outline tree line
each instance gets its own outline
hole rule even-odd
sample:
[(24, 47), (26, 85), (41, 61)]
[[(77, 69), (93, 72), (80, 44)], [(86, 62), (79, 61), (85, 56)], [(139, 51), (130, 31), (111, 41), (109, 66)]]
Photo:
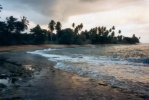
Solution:
[[(74, 23), (72, 23), (72, 27), (70, 28), (62, 29), (62, 25), (59, 21), (57, 22), (53, 20), (50, 21), (48, 25), (48, 30), (44, 29), (41, 28), (40, 25), (36, 25), (34, 28), (30, 29), (30, 32), (24, 32), (29, 29), (28, 28), (29, 22), (26, 17), (21, 17), (23, 18), (18, 19), (12, 16), (9, 17), (7, 17), (5, 21), (0, 21), (0, 45), (11, 45), (30, 44), (46, 44), (50, 43), (59, 44), (100, 44), (134, 44), (139, 43), (139, 38), (135, 36), (135, 34), (134, 33), (132, 37), (126, 37), (122, 35), (121, 31), (120, 29), (117, 33), (114, 25), (109, 30), (107, 27), (101, 26), (93, 28), (92, 29), (83, 31), (83, 23), (77, 25)], [(2, 8), (2, 6), (1, 5), (0, 8), (0, 12)], [(119, 33), (118, 34), (118, 35), (115, 34)]]

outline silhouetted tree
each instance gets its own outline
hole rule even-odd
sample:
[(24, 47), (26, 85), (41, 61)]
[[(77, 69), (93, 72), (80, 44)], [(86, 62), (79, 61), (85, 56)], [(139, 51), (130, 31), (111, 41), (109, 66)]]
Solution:
[(44, 32), (45, 31), (41, 29), (40, 25), (39, 25), (35, 26), (35, 27), (31, 29), (32, 34), (33, 32), (34, 40), (34, 44), (43, 44), (44, 43), (46, 38), (44, 37), (46, 36)]
[(60, 33), (62, 25), (60, 22), (57, 22), (55, 28), (57, 31), (57, 40), (60, 36)]
[(74, 31), (76, 35), (80, 33), (78, 32), (81, 31), (83, 27), (83, 26), (82, 22), (81, 24), (76, 26), (74, 30)]
[(75, 27), (74, 32), (76, 35), (77, 35), (79, 31), (79, 27), (77, 27), (79, 26)]
[(112, 30), (115, 30), (115, 26), (114, 27), (113, 25)]
[[(0, 21), (0, 45), (7, 45), (26, 44), (39, 44), (50, 43), (69, 44), (91, 44), (89, 43), (96, 44), (100, 44), (115, 43), (113, 44), (120, 43), (126, 43), (133, 44), (138, 43), (140, 42), (138, 36), (137, 38), (135, 34), (134, 33), (132, 37), (125, 37), (122, 35), (121, 34), (121, 30), (118, 31), (118, 36), (116, 36), (115, 32), (115, 26), (109, 29), (106, 28), (108, 27), (102, 26), (96, 27), (89, 30), (82, 31), (83, 27), (83, 24), (75, 25), (75, 23), (72, 24), (73, 29), (70, 28), (62, 29), (62, 24), (59, 22), (55, 23), (54, 19), (53, 21), (52, 19), (48, 25), (49, 31), (45, 29), (42, 29), (39, 24), (30, 30), (30, 34), (26, 33), (21, 33), (28, 29), (28, 24), (29, 22), (26, 17), (22, 17), (20, 21), (16, 18), (12, 16), (6, 18), (6, 21)], [(52, 33), (55, 29), (57, 34)], [(2, 9), (0, 5), (0, 10)]]
[(139, 38), (134, 35), (136, 34), (133, 34), (132, 39), (133, 43), (139, 43)]
[(55, 29), (58, 31), (56, 32), (61, 31), (62, 24), (59, 22), (57, 22), (55, 28)]
[(7, 17), (6, 20), (6, 21), (8, 32), (13, 33), (19, 33), (23, 31), (28, 29), (28, 24), (29, 22), (26, 17), (23, 16), (21, 19), (21, 21), (18, 21), (18, 19), (13, 17), (14, 16), (9, 16), (11, 17)]
[(79, 26), (79, 29), (82, 30), (83, 29), (83, 25), (82, 22)]
[(72, 27), (75, 28), (75, 23), (74, 24), (73, 22)]
[(115, 32), (113, 31), (111, 34), (112, 39), (115, 35)]
[(121, 30), (119, 30), (118, 33), (121, 34)]
[(6, 26), (7, 26), (5, 22), (0, 21), (0, 34), (2, 34), (6, 32), (7, 28)]
[(112, 32), (112, 29), (110, 27), (109, 32)]
[(21, 21), (17, 21), (16, 24), (16, 33), (20, 33), (20, 32), (28, 29), (29, 22), (26, 17), (23, 16), (21, 19)]
[(75, 40), (75, 35), (72, 29), (68, 28), (60, 31), (62, 35), (61, 36), (59, 39), (59, 43), (62, 44), (73, 44)]
[(56, 24), (54, 20), (51, 20), (48, 26), (48, 27), (50, 30), (51, 35), (50, 33), (51, 39), (51, 41), (53, 41), (52, 36), (53, 32), (55, 28), (55, 24)]
[(8, 17), (7, 16), (6, 20), (8, 32), (13, 33), (15, 33), (16, 29), (16, 26), (17, 18), (15, 18), (12, 16)]
[(51, 20), (48, 27), (50, 30), (50, 32), (53, 32), (55, 28), (55, 24), (56, 24), (54, 20)]

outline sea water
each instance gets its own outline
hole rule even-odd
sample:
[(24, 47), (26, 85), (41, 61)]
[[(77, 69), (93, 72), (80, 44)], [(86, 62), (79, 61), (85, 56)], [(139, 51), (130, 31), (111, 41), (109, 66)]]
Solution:
[(40, 55), (47, 58), (48, 60), (53, 61), (56, 63), (54, 67), (58, 69), (78, 74), (82, 76), (93, 78), (98, 80), (103, 81), (108, 84), (115, 87), (124, 88), (129, 90), (143, 93), (148, 94), (149, 90), (149, 45), (147, 44), (141, 44), (137, 45), (94, 45), (81, 47), (71, 48), (66, 48), (54, 49), (48, 48), (50, 49), (39, 50), (28, 52), (28, 53)]

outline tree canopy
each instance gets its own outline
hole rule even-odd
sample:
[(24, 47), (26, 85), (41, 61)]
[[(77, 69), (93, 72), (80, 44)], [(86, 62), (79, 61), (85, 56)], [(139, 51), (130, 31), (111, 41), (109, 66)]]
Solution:
[[(72, 28), (70, 28), (62, 29), (62, 24), (60, 21), (56, 21), (52, 20), (49, 22), (48, 27), (49, 30), (43, 29), (39, 26), (41, 25), (37, 25), (33, 28), (29, 30), (31, 31), (27, 33), (24, 32), (29, 29), (28, 28), (29, 22), (26, 17), (23, 16), (23, 17), (19, 19), (12, 16), (8, 17), (7, 17), (5, 21), (0, 21), (0, 45), (7, 45), (26, 44), (40, 44), (49, 43), (68, 44), (127, 44), (135, 44), (140, 42), (138, 37), (137, 37), (134, 33), (132, 37), (126, 37), (122, 35), (122, 31), (120, 30), (117, 31), (116, 27), (114, 26), (108, 29), (107, 27), (103, 26), (97, 26), (97, 27), (82, 31), (84, 25), (81, 22), (78, 26), (74, 23), (72, 23)], [(0, 10), (1, 12), (2, 7), (0, 4)]]

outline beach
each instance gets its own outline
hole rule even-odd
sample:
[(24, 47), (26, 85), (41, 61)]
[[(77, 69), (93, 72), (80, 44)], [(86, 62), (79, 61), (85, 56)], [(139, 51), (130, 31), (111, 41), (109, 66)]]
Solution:
[[(0, 84), (0, 99), (5, 100), (146, 100), (149, 98), (148, 95), (146, 95), (139, 93), (135, 93), (134, 91), (130, 91), (126, 89), (122, 89), (117, 87), (113, 87), (110, 85), (99, 80), (94, 79), (89, 77), (81, 76), (75, 73), (73, 73), (66, 71), (54, 68), (55, 62), (49, 60), (39, 55), (33, 55), (26, 52), (31, 51), (46, 49), (51, 48), (55, 49), (58, 48), (73, 48), (80, 47), (77, 45), (26, 45), (22, 45), (20, 46), (12, 46), (0, 47), (0, 65), (1, 63), (0, 72), (1, 77)], [(87, 45), (88, 48), (91, 45)]]

